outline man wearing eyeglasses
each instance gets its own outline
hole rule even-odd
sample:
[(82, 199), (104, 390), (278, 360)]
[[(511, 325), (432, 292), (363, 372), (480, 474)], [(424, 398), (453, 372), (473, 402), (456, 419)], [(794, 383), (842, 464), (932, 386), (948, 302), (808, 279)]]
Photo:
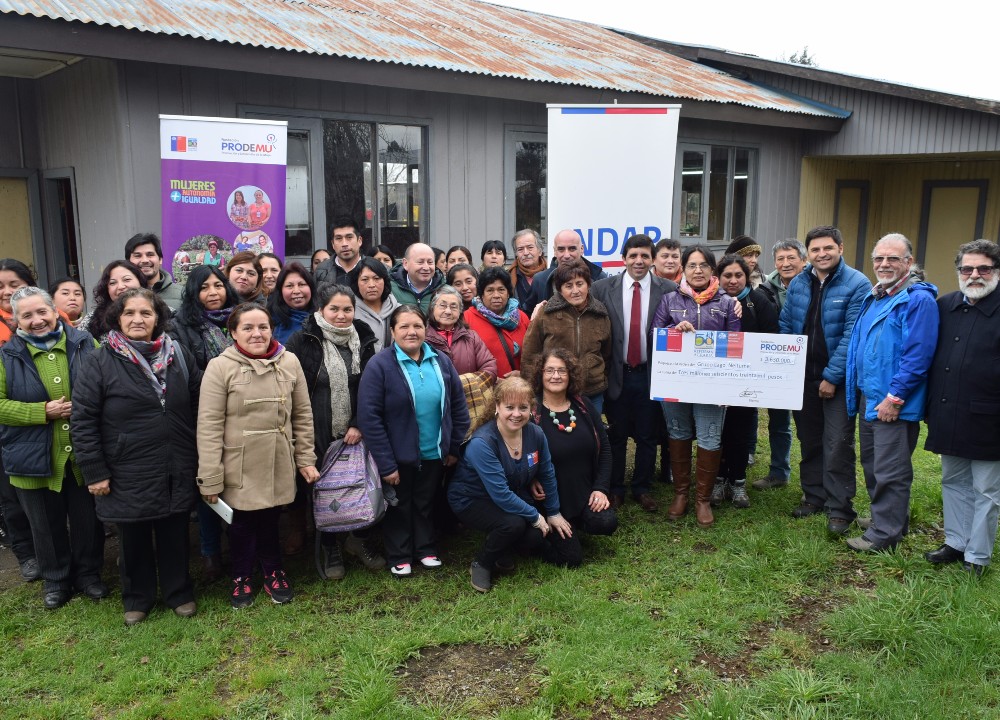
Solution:
[(927, 375), (934, 353), (938, 332), (937, 288), (912, 272), (912, 245), (904, 235), (893, 233), (882, 237), (875, 246), (872, 259), (876, 282), (864, 302), (851, 336), (847, 360), (846, 399), (850, 417), (860, 414), (859, 429), (862, 466), (871, 503), (871, 520), (857, 520), (864, 534), (847, 540), (847, 545), (858, 552), (882, 551), (895, 547), (907, 532), (913, 470), (911, 456), (916, 447), (926, 402)]
[(990, 563), (997, 530), (1000, 495), (1000, 293), (995, 292), (1000, 278), (1000, 246), (987, 240), (977, 240), (960, 246), (956, 259), (959, 289), (938, 299), (940, 322), (936, 349), (930, 371), (926, 422), (928, 429), (925, 449), (941, 455), (945, 543), (924, 555), (930, 563), (939, 564), (963, 561), (965, 569), (976, 577), (980, 577)]
[(793, 413), (801, 452), (800, 475), (803, 497), (793, 516), (801, 519), (824, 511), (828, 515), (827, 528), (832, 534), (845, 535), (856, 515), (852, 505), (856, 489), (855, 421), (848, 416), (845, 394), (847, 351), (852, 331), (862, 304), (871, 287), (866, 277), (843, 261), (843, 239), (839, 229), (829, 226), (813, 228), (806, 236), (805, 245), (810, 263), (790, 282), (779, 320), (781, 333), (808, 336), (802, 410)]

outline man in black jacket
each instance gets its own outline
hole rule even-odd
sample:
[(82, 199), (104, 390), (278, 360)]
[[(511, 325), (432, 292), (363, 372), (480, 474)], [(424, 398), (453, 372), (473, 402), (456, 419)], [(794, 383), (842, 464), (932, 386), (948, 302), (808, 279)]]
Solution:
[(592, 283), (604, 278), (608, 277), (601, 267), (583, 257), (583, 250), (582, 239), (578, 232), (569, 228), (558, 232), (553, 241), (553, 262), (552, 267), (537, 274), (532, 281), (530, 294), (520, 302), (521, 308), (530, 318), (536, 305), (551, 298), (555, 293), (553, 285), (553, 275), (556, 266), (568, 263), (580, 259), (587, 265), (591, 272)]
[(360, 259), (363, 240), (360, 226), (351, 218), (347, 216), (342, 216), (334, 219), (329, 242), (332, 256), (319, 265), (314, 274), (317, 286), (323, 283), (330, 283), (347, 285), (347, 275), (356, 266)]
[(1000, 293), (995, 292), (1000, 278), (1000, 247), (988, 240), (977, 240), (960, 246), (956, 259), (959, 289), (938, 299), (940, 322), (937, 346), (929, 375), (926, 422), (928, 427), (925, 449), (941, 455), (945, 542), (938, 549), (925, 553), (925, 558), (936, 565), (964, 560), (966, 570), (979, 577), (990, 563), (1000, 514), (1000, 382), (1000, 364), (994, 361), (1000, 354)]

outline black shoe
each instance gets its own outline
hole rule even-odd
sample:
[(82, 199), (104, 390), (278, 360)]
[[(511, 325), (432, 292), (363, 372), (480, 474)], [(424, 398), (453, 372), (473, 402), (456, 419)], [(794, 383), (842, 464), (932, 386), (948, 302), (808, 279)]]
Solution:
[(470, 567), (471, 583), (474, 589), (482, 593), (489, 592), (492, 586), (490, 570), (480, 565), (477, 561), (473, 561)]
[(822, 508), (804, 501), (792, 511), (792, 516), (795, 518), (800, 519), (814, 515), (822, 512)]
[(953, 548), (947, 544), (943, 544), (935, 550), (924, 553), (925, 560), (933, 564), (943, 564), (961, 561), (964, 559), (964, 552)]
[(977, 578), (982, 577), (986, 570), (987, 566), (968, 562), (963, 562), (963, 569), (971, 575), (973, 575)]
[(59, 608), (66, 604), (71, 598), (71, 594), (66, 590), (54, 590), (45, 592), (43, 599), (44, 607), (49, 610), (54, 610)]
[(241, 609), (249, 607), (253, 605), (254, 599), (252, 583), (250, 577), (240, 577), (233, 580), (233, 589), (231, 595), (231, 604), (234, 609)]
[(224, 569), (220, 552), (214, 554), (201, 556), (202, 570), (202, 578), (207, 583), (212, 583), (220, 579), (224, 574)]
[(273, 603), (278, 604), (284, 604), (289, 602), (293, 599), (294, 594), (287, 580), (287, 576), (283, 570), (276, 570), (264, 577), (264, 590), (270, 597)]
[(20, 564), (20, 573), (24, 582), (32, 582), (40, 579), (40, 572), (36, 558), (29, 558), (29, 559)]
[(0, 521), (0, 547), (9, 547), (11, 543), (8, 530), (5, 524), (1, 518)]
[(110, 593), (109, 589), (105, 583), (101, 581), (96, 581), (79, 590), (81, 593), (95, 602), (107, 597)]
[(840, 536), (846, 535), (853, 521), (842, 518), (829, 518), (827, 525), (827, 529), (829, 533)]

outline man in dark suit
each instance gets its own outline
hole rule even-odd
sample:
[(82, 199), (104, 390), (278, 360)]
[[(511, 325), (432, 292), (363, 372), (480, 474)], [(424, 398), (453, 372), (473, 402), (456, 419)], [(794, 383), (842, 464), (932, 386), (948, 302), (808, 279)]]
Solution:
[(592, 283), (608, 276), (602, 268), (584, 257), (582, 238), (577, 231), (570, 229), (564, 229), (556, 234), (553, 240), (553, 259), (552, 266), (534, 276), (531, 285), (531, 290), (525, 298), (518, 297), (521, 308), (529, 317), (533, 314), (534, 309), (539, 303), (549, 300), (555, 293), (553, 282), (555, 268), (559, 265), (564, 265), (577, 260), (582, 260), (587, 266), (591, 273)]
[(599, 280), (592, 287), (592, 295), (606, 306), (612, 323), (612, 359), (608, 366), (609, 382), (605, 395), (605, 413), (609, 423), (609, 436), (612, 453), (612, 469), (611, 498), (613, 507), (621, 506), (625, 496), (625, 470), (628, 438), (632, 436), (636, 445), (634, 470), (631, 483), (633, 496), (647, 512), (656, 512), (657, 504), (650, 491), (655, 461), (659, 406), (650, 397), (651, 322), (661, 297), (677, 288), (676, 283), (656, 277), (652, 271), (654, 244), (649, 236), (640, 233), (628, 239), (621, 250), (626, 272)]

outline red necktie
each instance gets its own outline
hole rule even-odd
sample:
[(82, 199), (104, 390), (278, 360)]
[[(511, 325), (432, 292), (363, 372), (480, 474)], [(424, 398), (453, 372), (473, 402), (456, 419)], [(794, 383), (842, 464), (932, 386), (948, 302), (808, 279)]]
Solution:
[(633, 292), (629, 328), (629, 338), (626, 361), (629, 366), (634, 367), (641, 364), (641, 336), (642, 330), (641, 315), (642, 311), (641, 304), (642, 301), (639, 281), (635, 281), (633, 285)]

